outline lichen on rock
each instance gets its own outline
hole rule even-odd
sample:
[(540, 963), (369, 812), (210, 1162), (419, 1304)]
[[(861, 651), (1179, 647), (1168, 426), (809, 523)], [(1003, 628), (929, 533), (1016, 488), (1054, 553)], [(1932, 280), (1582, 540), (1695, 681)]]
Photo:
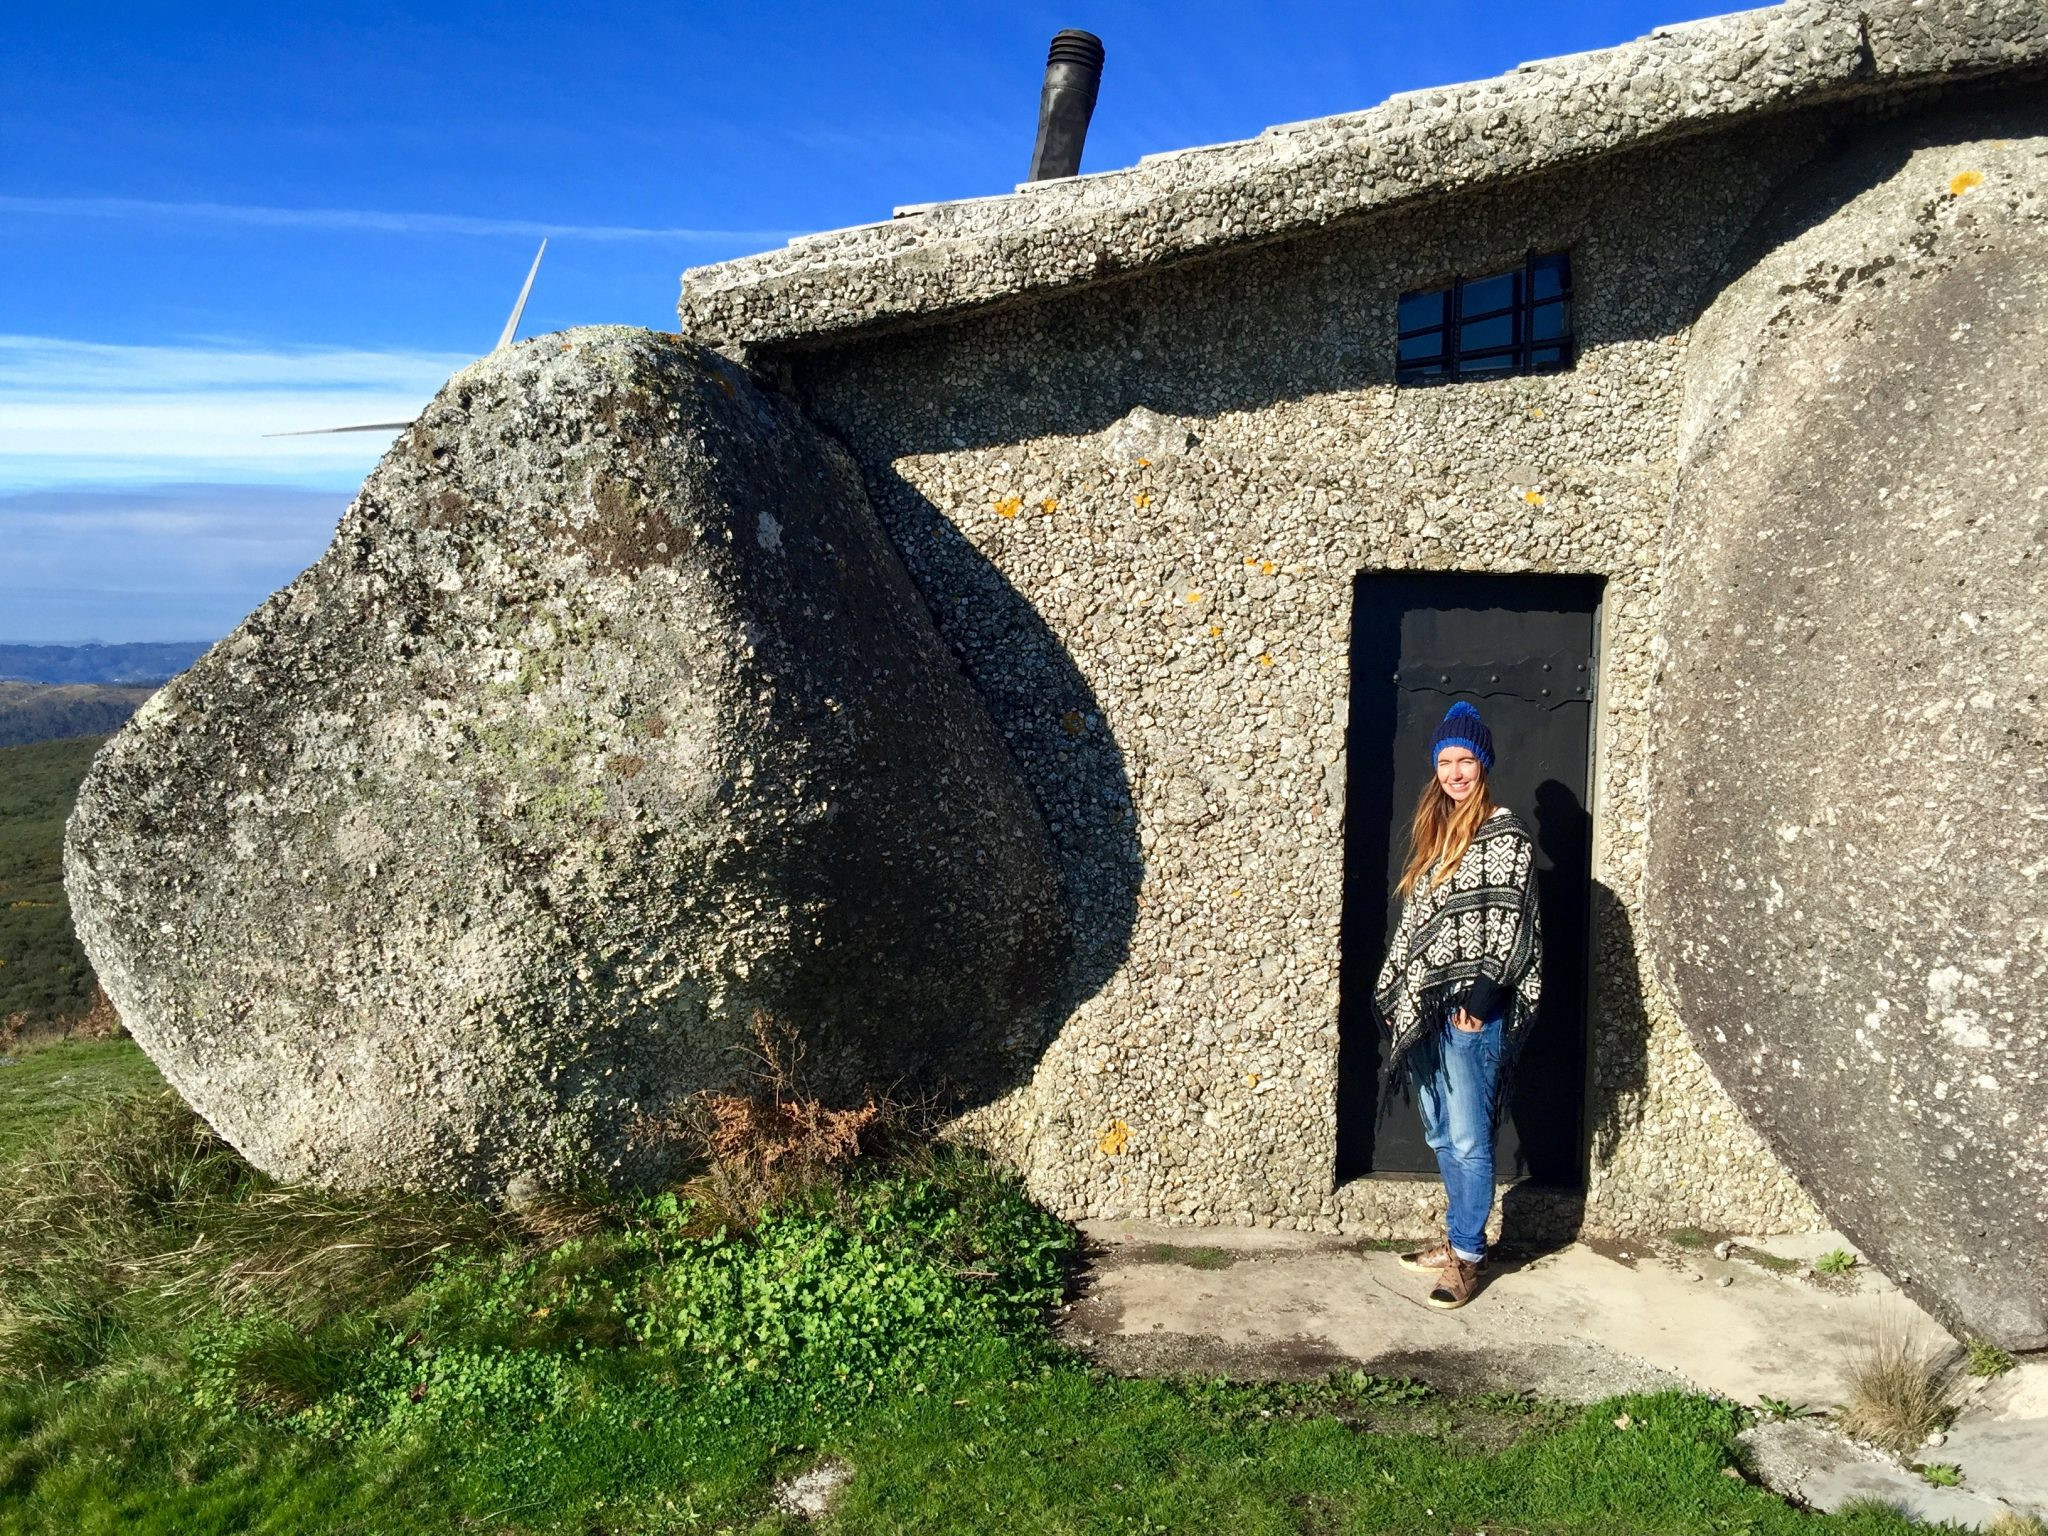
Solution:
[(1043, 825), (1001, 738), (934, 628), (843, 453), (729, 363), (674, 336), (593, 327), (505, 348), (458, 374), (372, 473), (322, 558), (159, 694), (95, 760), (68, 831), (65, 874), (81, 939), (132, 1033), (195, 1107), (258, 1166), (286, 1178), (500, 1193), (512, 1182), (659, 1177), (677, 1148), (644, 1130), (689, 1093), (746, 1076), (749, 1020), (764, 1009), (798, 1033), (808, 1084), (827, 1099), (883, 1090), (985, 1098), (1028, 1067), (1068, 964), (1069, 938)]

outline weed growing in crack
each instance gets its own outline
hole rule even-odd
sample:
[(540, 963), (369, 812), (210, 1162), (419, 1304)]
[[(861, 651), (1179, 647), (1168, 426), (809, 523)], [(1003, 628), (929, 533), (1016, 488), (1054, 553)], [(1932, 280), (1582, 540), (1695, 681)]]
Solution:
[(1972, 1338), (1966, 1342), (1965, 1371), (1971, 1376), (1981, 1378), (1996, 1378), (2014, 1369), (2016, 1362), (2010, 1353), (1982, 1339)]
[(1836, 1248), (1820, 1256), (1815, 1262), (1814, 1269), (1820, 1274), (1835, 1277), (1847, 1276), (1856, 1268), (1859, 1262), (1857, 1256), (1844, 1249)]

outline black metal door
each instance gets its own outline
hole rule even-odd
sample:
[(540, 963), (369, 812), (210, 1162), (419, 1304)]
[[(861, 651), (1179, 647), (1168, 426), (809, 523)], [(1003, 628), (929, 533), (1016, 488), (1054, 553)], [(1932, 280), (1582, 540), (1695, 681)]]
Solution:
[(1428, 740), (1452, 701), (1463, 698), (1479, 708), (1494, 736), (1497, 762), (1488, 779), (1495, 799), (1518, 813), (1535, 836), (1543, 933), (1543, 1003), (1520, 1064), (1497, 1150), (1498, 1177), (1569, 1187), (1582, 1186), (1590, 919), (1590, 825), (1588, 789), (1599, 579), (1578, 577), (1403, 572), (1362, 574), (1354, 589), (1340, 1019), (1338, 1175), (1437, 1173), (1406, 1082), (1386, 1118), (1378, 1119), (1384, 1037), (1371, 1009), (1371, 991), (1399, 911), (1390, 895), (1406, 855), (1407, 826), (1422, 787), (1433, 775)]

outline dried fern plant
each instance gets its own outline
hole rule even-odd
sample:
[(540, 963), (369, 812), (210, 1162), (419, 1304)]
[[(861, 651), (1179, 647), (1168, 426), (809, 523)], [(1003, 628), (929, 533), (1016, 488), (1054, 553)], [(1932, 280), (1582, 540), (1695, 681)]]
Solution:
[(672, 1116), (641, 1118), (634, 1127), (635, 1137), (679, 1143), (704, 1157), (704, 1167), (683, 1186), (714, 1221), (733, 1227), (750, 1227), (768, 1206), (835, 1185), (856, 1160), (915, 1138), (916, 1111), (869, 1090), (858, 1104), (833, 1106), (809, 1091), (803, 1076), (804, 1045), (793, 1029), (759, 1011), (751, 1019), (753, 1083), (743, 1090), (706, 1091), (689, 1097)]

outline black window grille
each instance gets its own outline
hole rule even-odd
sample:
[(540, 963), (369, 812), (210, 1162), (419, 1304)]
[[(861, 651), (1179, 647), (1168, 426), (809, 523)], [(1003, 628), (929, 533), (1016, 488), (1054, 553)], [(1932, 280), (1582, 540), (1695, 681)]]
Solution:
[(1450, 377), (1552, 371), (1570, 367), (1573, 359), (1569, 257), (1563, 253), (1531, 254), (1520, 268), (1483, 277), (1454, 279), (1448, 286), (1403, 294), (1399, 300), (1397, 382), (1405, 384)]

